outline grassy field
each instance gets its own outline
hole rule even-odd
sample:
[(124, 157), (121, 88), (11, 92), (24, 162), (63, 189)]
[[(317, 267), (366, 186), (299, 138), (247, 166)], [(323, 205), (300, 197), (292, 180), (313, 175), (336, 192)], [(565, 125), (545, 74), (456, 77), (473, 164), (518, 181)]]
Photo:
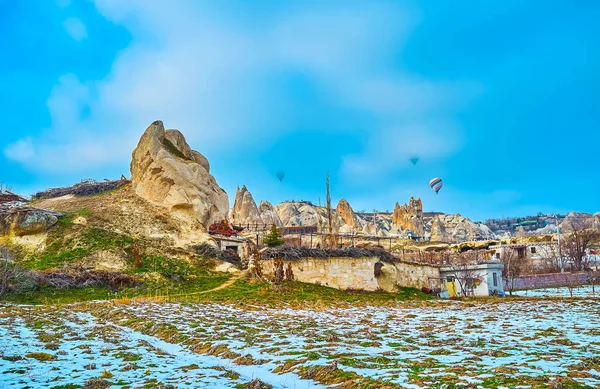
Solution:
[(268, 282), (258, 282), (241, 278), (237, 279), (227, 287), (219, 290), (211, 291), (229, 280), (233, 276), (223, 273), (209, 272), (202, 274), (193, 275), (182, 281), (161, 282), (157, 284), (150, 283), (145, 286), (125, 289), (115, 292), (105, 288), (79, 288), (64, 290), (52, 288), (45, 288), (18, 294), (5, 294), (0, 301), (22, 304), (56, 304), (82, 302), (96, 300), (103, 300), (154, 299), (158, 301), (202, 302), (236, 303), (240, 302), (276, 305), (282, 302), (353, 302), (390, 303), (409, 300), (427, 300), (431, 297), (414, 288), (403, 288), (399, 293), (374, 293), (341, 291), (336, 289), (316, 285), (297, 282), (286, 282), (280, 285), (274, 285)]

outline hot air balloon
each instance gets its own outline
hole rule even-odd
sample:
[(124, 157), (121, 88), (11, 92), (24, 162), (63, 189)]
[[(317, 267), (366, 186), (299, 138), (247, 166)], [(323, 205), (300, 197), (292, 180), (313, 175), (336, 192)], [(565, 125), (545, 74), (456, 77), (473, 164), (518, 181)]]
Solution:
[(419, 160), (419, 157), (415, 156), (413, 157), (411, 157), (410, 160), (413, 165), (416, 165)]
[(280, 182), (282, 182), (285, 177), (285, 172), (283, 171), (278, 171), (276, 174), (276, 175)]
[(443, 185), (443, 182), (441, 178), (435, 178), (430, 181), (430, 187), (438, 194)]

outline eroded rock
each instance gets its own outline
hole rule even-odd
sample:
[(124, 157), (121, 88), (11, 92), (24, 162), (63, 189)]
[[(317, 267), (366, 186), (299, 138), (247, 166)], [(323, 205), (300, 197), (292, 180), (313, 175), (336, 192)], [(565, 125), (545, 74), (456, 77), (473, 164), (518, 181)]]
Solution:
[(411, 197), (408, 204), (400, 205), (396, 203), (392, 217), (392, 228), (395, 232), (399, 232), (404, 234), (411, 232), (416, 236), (423, 236), (424, 234), (423, 208), (421, 199)]
[(38, 234), (45, 232), (57, 223), (59, 218), (63, 216), (61, 213), (45, 209), (33, 207), (17, 207), (0, 213), (0, 232), (6, 235), (22, 236)]
[(198, 224), (205, 228), (211, 223), (226, 219), (229, 207), (227, 194), (217, 183), (215, 179), (209, 172), (208, 161), (199, 153), (191, 149), (182, 134), (177, 130), (171, 130), (165, 131), (162, 121), (155, 121), (145, 131), (132, 155), (131, 170), (131, 181), (137, 195), (155, 205), (167, 208), (172, 216), (191, 225)]
[(431, 231), (431, 240), (450, 243), (458, 243), (467, 241), (496, 239), (496, 237), (489, 227), (481, 223), (475, 223), (469, 219), (458, 214), (454, 215), (439, 214), (434, 216)]
[(230, 214), (230, 221), (235, 224), (258, 223), (263, 223), (262, 219), (255, 201), (254, 200), (252, 195), (244, 184), (241, 188), (237, 188), (234, 204)]

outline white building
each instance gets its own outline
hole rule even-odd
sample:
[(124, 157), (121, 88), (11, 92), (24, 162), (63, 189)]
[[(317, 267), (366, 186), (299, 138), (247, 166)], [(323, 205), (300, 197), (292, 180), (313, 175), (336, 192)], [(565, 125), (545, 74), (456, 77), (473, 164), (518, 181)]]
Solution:
[(502, 273), (504, 266), (502, 263), (483, 263), (474, 265), (462, 266), (450, 266), (440, 268), (440, 274), (442, 282), (442, 297), (484, 296), (499, 295), (504, 295), (504, 290), (502, 277)]
[(525, 261), (529, 268), (540, 271), (550, 269), (559, 266), (558, 251), (558, 245), (555, 240), (550, 242), (523, 243), (517, 244), (507, 244), (490, 246), (489, 249), (493, 260), (500, 261), (504, 260), (507, 255), (514, 255), (514, 259)]

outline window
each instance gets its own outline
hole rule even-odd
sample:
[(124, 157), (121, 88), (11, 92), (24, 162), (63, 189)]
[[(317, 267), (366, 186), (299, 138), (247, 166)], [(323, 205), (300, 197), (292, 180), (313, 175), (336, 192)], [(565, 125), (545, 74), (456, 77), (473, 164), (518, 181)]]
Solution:
[(532, 254), (536, 254), (536, 247), (531, 247), (531, 252)]
[(525, 248), (519, 247), (521, 248), (517, 248), (517, 251), (518, 259), (523, 259), (525, 256)]
[(467, 289), (472, 290), (476, 288), (478, 284), (478, 280), (475, 278), (468, 278), (465, 280), (465, 284), (467, 288)]
[(496, 253), (495, 256), (496, 254), (496, 259), (500, 259), (500, 253)]
[(495, 272), (492, 273), (493, 277), (493, 283), (494, 287), (497, 287), (498, 285), (498, 280), (497, 273)]
[(448, 276), (447, 278), (447, 282), (454, 282), (455, 280), (456, 279), (452, 276)]

